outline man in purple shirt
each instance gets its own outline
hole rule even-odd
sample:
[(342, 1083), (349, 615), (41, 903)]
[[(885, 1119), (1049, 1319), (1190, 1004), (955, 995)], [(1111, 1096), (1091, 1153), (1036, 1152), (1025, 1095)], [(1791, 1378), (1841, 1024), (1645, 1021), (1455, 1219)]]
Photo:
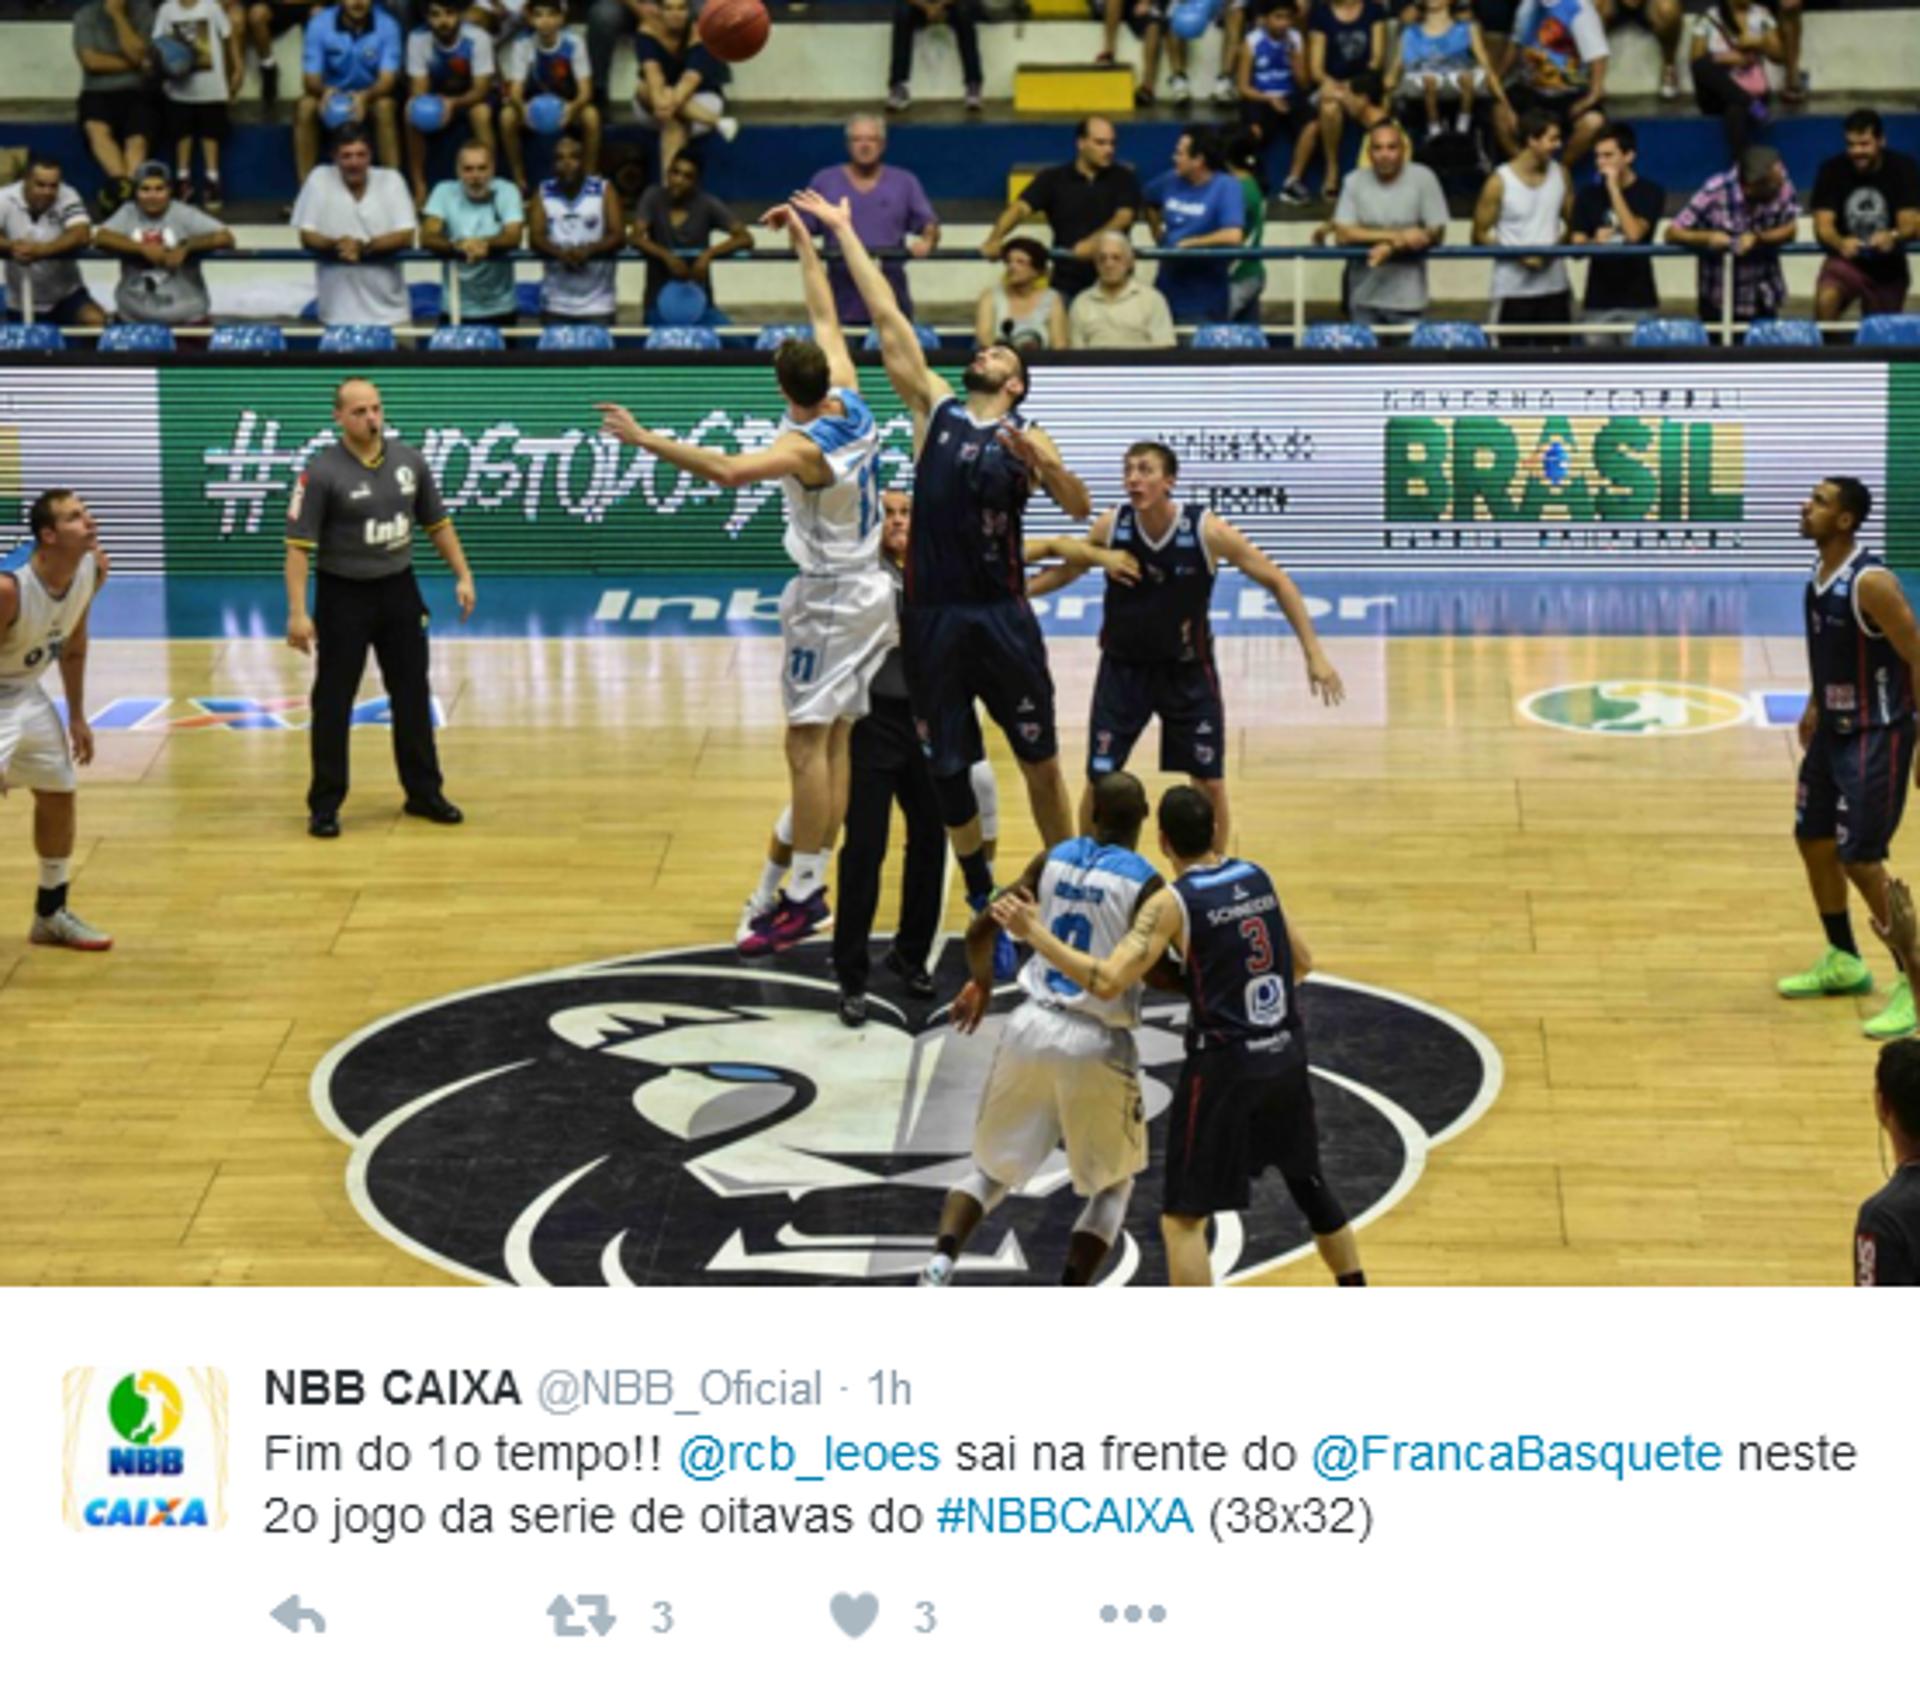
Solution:
[(1724, 253), (1733, 252), (1733, 318), (1741, 323), (1778, 316), (1789, 295), (1778, 249), (1794, 240), (1800, 212), (1797, 196), (1778, 152), (1768, 145), (1745, 148), (1734, 168), (1709, 178), (1669, 225), (1669, 240), (1700, 250), (1698, 290), (1700, 316), (1711, 323), (1722, 316), (1725, 275)]
[[(848, 202), (854, 228), (869, 252), (904, 246), (914, 257), (927, 258), (939, 243), (938, 219), (918, 178), (910, 171), (885, 165), (886, 124), (879, 116), (857, 116), (847, 123), (845, 134), (849, 162), (817, 172), (808, 186), (830, 202)], [(837, 309), (842, 323), (870, 323), (870, 314), (843, 263), (835, 255), (828, 264)], [(911, 318), (913, 311), (904, 261), (890, 258), (881, 265), (903, 312)]]

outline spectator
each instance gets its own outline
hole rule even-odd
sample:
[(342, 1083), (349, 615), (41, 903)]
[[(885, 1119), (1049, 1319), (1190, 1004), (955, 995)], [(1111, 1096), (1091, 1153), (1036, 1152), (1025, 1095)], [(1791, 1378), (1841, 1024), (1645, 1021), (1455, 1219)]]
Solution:
[[(1100, 0), (1096, 8), (1102, 16), (1103, 44), (1095, 59), (1096, 65), (1110, 66), (1116, 63), (1115, 51), (1121, 21), (1142, 45), (1141, 67), (1135, 93), (1135, 106), (1144, 108), (1157, 102), (1156, 81), (1163, 42), (1167, 39), (1168, 0)], [(1183, 72), (1174, 79), (1181, 92), (1177, 98), (1190, 98)], [(1176, 43), (1176, 50), (1184, 67), (1184, 43)]]
[(7, 322), (21, 321), (23, 303), (31, 297), (33, 319), (67, 327), (105, 325), (106, 315), (87, 291), (77, 258), (92, 236), (91, 222), (79, 193), (64, 183), (58, 161), (31, 155), (22, 179), (0, 189), (0, 252), (6, 256)]
[(1700, 317), (1709, 322), (1724, 316), (1725, 253), (1734, 253), (1732, 318), (1741, 323), (1777, 316), (1788, 295), (1779, 249), (1794, 239), (1799, 215), (1797, 196), (1777, 151), (1764, 145), (1747, 148), (1736, 167), (1710, 177), (1669, 225), (1669, 240), (1699, 250), (1698, 295)]
[[(1512, 41), (1519, 65), (1520, 110), (1540, 110), (1555, 116), (1565, 143), (1565, 164), (1570, 169), (1592, 147), (1606, 121), (1602, 107), (1610, 55), (1604, 27), (1590, 0), (1523, 0), (1514, 23)], [(1517, 157), (1525, 146), (1512, 103), (1495, 110), (1495, 133), (1509, 157)]]
[[(1556, 161), (1562, 145), (1561, 124), (1550, 112), (1534, 110), (1522, 113), (1518, 125), (1521, 152), (1489, 177), (1475, 206), (1473, 235), (1476, 246), (1553, 247), (1565, 241), (1571, 187), (1566, 169)], [(1494, 322), (1502, 325), (1571, 323), (1573, 310), (1566, 260), (1556, 257), (1532, 256), (1494, 261), (1491, 287)], [(1522, 347), (1565, 346), (1567, 335), (1515, 337)]]
[[(1680, 95), (1677, 66), (1677, 55), (1686, 20), (1681, 0), (1593, 0), (1605, 28), (1630, 19), (1654, 36), (1663, 62), (1658, 96), (1664, 101), (1675, 101)], [(1717, 5), (1726, 0), (1712, 0)]]
[(363, 126), (350, 124), (337, 131), (333, 163), (316, 167), (304, 182), (291, 219), (303, 247), (321, 256), (317, 266), (318, 313), (321, 324), (406, 324), (410, 319), (410, 299), (399, 256), (415, 244), (417, 212), (404, 177), (396, 170), (373, 166), (371, 145)]
[(464, 119), (472, 139), (492, 149), (496, 136), (491, 95), (497, 67), (492, 37), (485, 29), (464, 16), (458, 0), (427, 0), (427, 24), (411, 33), (406, 46), (409, 104), (406, 141), (409, 178), (417, 204), (427, 199), (426, 166), (427, 137), (411, 120), (412, 101), (428, 94), (444, 102), (447, 114), (446, 129), (457, 132)]
[[(926, 258), (938, 247), (938, 218), (920, 182), (912, 172), (883, 164), (887, 129), (883, 117), (863, 115), (852, 118), (844, 130), (849, 162), (817, 172), (807, 186), (829, 201), (848, 200), (855, 231), (869, 252), (905, 246), (912, 257)], [(842, 261), (836, 255), (828, 261), (837, 310), (842, 324), (869, 322), (869, 313)], [(882, 269), (904, 314), (911, 318), (913, 309), (903, 260), (883, 259)]]
[(1076, 296), (1069, 313), (1069, 340), (1074, 348), (1112, 349), (1173, 348), (1176, 341), (1172, 317), (1164, 294), (1141, 283), (1135, 274), (1137, 260), (1127, 236), (1111, 231), (1094, 238), (1095, 285)]
[[(1573, 202), (1571, 240), (1574, 245), (1649, 245), (1653, 240), (1667, 200), (1664, 186), (1636, 174), (1637, 138), (1631, 126), (1617, 122), (1604, 129), (1593, 151), (1599, 181), (1580, 189)], [(1589, 324), (1634, 324), (1659, 313), (1659, 298), (1650, 256), (1601, 256), (1596, 254), (1588, 263), (1582, 322)], [(1619, 338), (1597, 333), (1586, 338), (1588, 346), (1599, 348), (1622, 345)]]
[[(1259, 139), (1252, 131), (1240, 130), (1230, 137), (1226, 146), (1228, 166), (1242, 193), (1244, 245), (1255, 249), (1263, 245), (1266, 219), (1266, 196), (1259, 178), (1262, 150)], [(1261, 317), (1260, 303), (1267, 277), (1266, 265), (1258, 256), (1250, 256), (1231, 266), (1228, 276), (1228, 321), (1259, 324)]]
[(1304, 41), (1297, 26), (1299, 13), (1292, 0), (1273, 0), (1239, 48), (1235, 77), (1242, 126), (1257, 136), (1262, 153), (1284, 137), (1295, 141), (1290, 161), (1279, 195), (1288, 204), (1305, 204), (1311, 199), (1302, 179), (1321, 138), (1317, 122), (1312, 121)]
[(1346, 118), (1365, 123), (1360, 96), (1352, 87), (1353, 78), (1370, 71), (1378, 75), (1386, 69), (1387, 11), (1378, 0), (1315, 0), (1308, 18), (1308, 76), (1317, 93), (1319, 132), (1325, 155), (1324, 199), (1337, 200), (1341, 175), (1340, 146)]
[(999, 217), (980, 250), (988, 259), (999, 259), (1004, 240), (1018, 225), (1037, 216), (1047, 219), (1053, 248), (1071, 250), (1073, 257), (1056, 261), (1052, 284), (1069, 303), (1095, 280), (1092, 256), (1097, 236), (1109, 231), (1124, 234), (1132, 227), (1141, 204), (1141, 188), (1131, 167), (1115, 162), (1117, 131), (1108, 119), (1090, 116), (1077, 125), (1075, 159), (1040, 171)]
[[(1182, 131), (1173, 154), (1173, 170), (1148, 185), (1146, 196), (1156, 246), (1191, 249), (1242, 246), (1244, 241), (1243, 193), (1237, 180), (1224, 172), (1224, 156), (1219, 139), (1210, 131), (1191, 128)], [(1229, 264), (1208, 259), (1162, 259), (1156, 281), (1176, 321), (1198, 322), (1226, 320), (1230, 300)]]
[(1903, 242), (1920, 238), (1920, 168), (1910, 156), (1888, 150), (1879, 113), (1862, 107), (1845, 119), (1845, 151), (1823, 163), (1817, 176), (1813, 200), (1815, 238), (1829, 251), (1817, 279), (1816, 317), (1823, 322), (1836, 320), (1857, 301), (1863, 314), (1902, 312), (1910, 284), (1909, 266)]
[(192, 69), (164, 84), (169, 136), (174, 150), (175, 198), (190, 203), (194, 197), (192, 162), (193, 141), (200, 142), (205, 206), (213, 212), (221, 209), (220, 149), (230, 132), (228, 102), (237, 92), (242, 66), (239, 40), (220, 0), (162, 0), (155, 19), (155, 39), (179, 41), (192, 54)]
[(616, 189), (599, 177), (586, 174), (584, 146), (576, 136), (561, 136), (554, 149), (554, 173), (527, 203), (531, 245), (546, 261), (541, 289), (542, 323), (613, 325), (617, 311), (615, 257), (626, 240), (624, 209)]
[[(668, 170), (666, 184), (650, 186), (641, 195), (634, 219), (631, 243), (648, 258), (644, 299), (646, 322), (657, 322), (655, 307), (662, 288), (670, 281), (692, 285), (706, 297), (706, 310), (699, 322), (712, 326), (728, 322), (715, 303), (711, 275), (712, 262), (735, 252), (752, 250), (754, 243), (752, 234), (726, 204), (702, 190), (702, 170), (697, 154), (682, 151)], [(675, 249), (700, 249), (694, 258), (681, 257)]]
[(914, 35), (922, 29), (949, 24), (957, 44), (963, 73), (965, 110), (972, 115), (983, 111), (983, 77), (978, 38), (979, 0), (893, 0), (888, 94), (885, 107), (891, 112), (904, 112), (911, 104), (910, 85)]
[(738, 132), (738, 121), (726, 113), (724, 91), (731, 75), (728, 66), (703, 47), (693, 29), (689, 0), (664, 0), (637, 38), (638, 65), (634, 105), (639, 122), (660, 134), (660, 165), (663, 182), (673, 162), (690, 140), (718, 131), (730, 142)]
[(470, 141), (462, 146), (457, 157), (458, 180), (439, 183), (426, 203), (420, 245), (437, 256), (461, 261), (454, 269), (462, 322), (508, 326), (518, 323), (513, 260), (509, 257), (522, 243), (526, 218), (522, 198), (514, 184), (496, 178), (493, 150), (484, 142)]
[(1370, 165), (1357, 170), (1345, 181), (1333, 218), (1333, 238), (1340, 246), (1367, 247), (1367, 256), (1349, 261), (1347, 269), (1347, 313), (1352, 322), (1369, 325), (1420, 323), (1430, 303), (1426, 254), (1443, 243), (1449, 217), (1445, 197), (1436, 174), (1424, 164), (1410, 161), (1405, 133), (1392, 122), (1381, 122), (1368, 133)]
[(1780, 0), (1779, 30), (1784, 76), (1781, 98), (1789, 105), (1800, 105), (1807, 99), (1807, 84), (1801, 68), (1802, 31), (1804, 0)]
[(1781, 51), (1773, 13), (1759, 3), (1744, 5), (1737, 0), (1712, 0), (1708, 10), (1695, 17), (1691, 65), (1697, 105), (1704, 115), (1720, 117), (1727, 142), (1727, 158), (1736, 161), (1751, 142), (1753, 127), (1766, 123), (1771, 90), (1766, 61), (1780, 59)]
[(1425, 137), (1430, 142), (1445, 134), (1444, 106), (1453, 105), (1455, 130), (1464, 136), (1472, 131), (1477, 100), (1484, 97), (1501, 106), (1507, 103), (1506, 91), (1491, 61), (1480, 26), (1470, 11), (1456, 8), (1457, 0), (1422, 0), (1418, 15), (1401, 29), (1385, 83), (1411, 122), (1416, 104), (1424, 120)]
[(395, 99), (400, 84), (404, 48), (399, 23), (371, 0), (338, 0), (337, 4), (316, 12), (307, 24), (303, 52), (303, 93), (295, 111), (295, 164), (304, 184), (311, 180), (319, 159), (322, 108), (334, 94), (348, 95), (352, 103), (352, 125), (363, 129), (370, 123), (377, 138), (382, 166), (396, 169), (402, 162)]
[(1033, 238), (1016, 237), (1001, 244), (1002, 279), (984, 290), (977, 301), (975, 317), (976, 346), (983, 347), (1005, 342), (1025, 354), (1034, 351), (1068, 346), (1067, 308), (1060, 294), (1048, 282), (1050, 259), (1046, 248)]
[(516, 187), (525, 195), (527, 185), (523, 133), (529, 126), (528, 103), (545, 95), (558, 99), (564, 105), (557, 133), (580, 133), (589, 175), (598, 170), (602, 125), (584, 43), (578, 34), (567, 29), (564, 0), (528, 0), (526, 13), (531, 32), (516, 39), (501, 56), (507, 93), (500, 114), (501, 138)]
[[(531, 28), (527, 18), (528, 0), (475, 0), (466, 14), (470, 19), (488, 31), (494, 41), (497, 64), (506, 48)], [(650, 17), (657, 9), (657, 0), (642, 0), (642, 10)], [(623, 0), (613, 0), (625, 12)], [(589, 9), (589, 26), (590, 30), (593, 7)], [(590, 45), (590, 65), (598, 65), (592, 58)], [(596, 74), (596, 90), (600, 87)]]
[(72, 37), (74, 54), (82, 70), (78, 117), (90, 153), (107, 180), (97, 200), (103, 216), (132, 194), (132, 182), (160, 135), (160, 114), (147, 77), (154, 23), (154, 0), (90, 0), (74, 15)]
[(243, 12), (244, 32), (236, 30), (237, 35), (244, 34), (243, 46), (251, 45), (259, 61), (261, 97), (269, 119), (277, 114), (280, 90), (274, 43), (276, 38), (292, 29), (305, 29), (322, 0), (252, 0)]
[(140, 168), (131, 200), (119, 207), (94, 237), (97, 248), (122, 259), (121, 277), (115, 293), (115, 312), (121, 322), (162, 324), (172, 327), (207, 324), (211, 318), (211, 301), (200, 261), (203, 253), (233, 248), (235, 241), (231, 230), (206, 213), (175, 199), (165, 163), (155, 160)]
[[(586, 13), (586, 34), (592, 83), (600, 109), (607, 109), (611, 91), (612, 65), (615, 51), (622, 37), (631, 34), (636, 36), (659, 16), (659, 0), (590, 0)], [(495, 0), (496, 13), (509, 18), (514, 6), (524, 6), (524, 0)]]

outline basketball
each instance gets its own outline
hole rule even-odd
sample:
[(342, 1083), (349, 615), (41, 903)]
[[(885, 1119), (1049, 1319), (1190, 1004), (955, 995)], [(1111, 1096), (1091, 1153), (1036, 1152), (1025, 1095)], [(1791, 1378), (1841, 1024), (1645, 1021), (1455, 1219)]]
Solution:
[(700, 11), (697, 28), (702, 43), (718, 58), (729, 63), (737, 63), (752, 58), (764, 47), (770, 32), (770, 19), (762, 0), (709, 0)]

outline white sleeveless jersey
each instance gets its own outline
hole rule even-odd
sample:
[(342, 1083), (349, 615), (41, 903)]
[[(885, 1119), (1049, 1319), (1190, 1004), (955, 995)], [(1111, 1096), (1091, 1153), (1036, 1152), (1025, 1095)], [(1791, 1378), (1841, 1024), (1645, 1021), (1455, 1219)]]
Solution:
[[(1062, 842), (1047, 855), (1037, 896), (1042, 922), (1052, 934), (1098, 959), (1112, 952), (1133, 925), (1143, 888), (1158, 874), (1151, 865), (1134, 851), (1081, 837)], [(1112, 1027), (1130, 1029), (1138, 1026), (1142, 987), (1138, 984), (1114, 999), (1097, 998), (1053, 968), (1036, 952), (1023, 967), (1019, 982), (1034, 1004), (1081, 1015)]]
[[(553, 261), (546, 264), (542, 286), (542, 311), (566, 318), (593, 318), (610, 316), (616, 312), (616, 261), (609, 255), (573, 269)], [(556, 178), (541, 182), (538, 191), (552, 244), (569, 248), (595, 246), (608, 235), (605, 181), (592, 175), (584, 180), (577, 197), (567, 199)]]
[(86, 555), (65, 595), (57, 598), (51, 595), (32, 568), (30, 551), (10, 572), (19, 589), (19, 613), (10, 628), (0, 634), (0, 691), (17, 692), (37, 679), (58, 659), (61, 649), (83, 617), (97, 588), (97, 563), (92, 552)]
[(844, 415), (827, 413), (803, 425), (789, 416), (783, 418), (779, 432), (804, 434), (822, 450), (834, 480), (824, 488), (810, 489), (791, 476), (781, 479), (787, 520), (785, 547), (790, 558), (802, 575), (835, 575), (874, 569), (878, 565), (883, 516), (879, 488), (880, 435), (873, 412), (855, 389), (843, 388), (832, 391), (844, 408)]

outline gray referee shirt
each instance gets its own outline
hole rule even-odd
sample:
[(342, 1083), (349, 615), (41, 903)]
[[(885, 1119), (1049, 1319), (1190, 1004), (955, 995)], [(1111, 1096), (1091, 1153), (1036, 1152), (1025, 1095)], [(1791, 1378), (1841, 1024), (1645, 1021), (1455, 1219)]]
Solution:
[(413, 537), (420, 531), (431, 532), (451, 521), (428, 465), (419, 451), (394, 437), (385, 438), (381, 457), (369, 466), (338, 440), (314, 455), (297, 482), (288, 511), (286, 541), (311, 553), (319, 570), (344, 578), (371, 580), (399, 574), (410, 567)]

